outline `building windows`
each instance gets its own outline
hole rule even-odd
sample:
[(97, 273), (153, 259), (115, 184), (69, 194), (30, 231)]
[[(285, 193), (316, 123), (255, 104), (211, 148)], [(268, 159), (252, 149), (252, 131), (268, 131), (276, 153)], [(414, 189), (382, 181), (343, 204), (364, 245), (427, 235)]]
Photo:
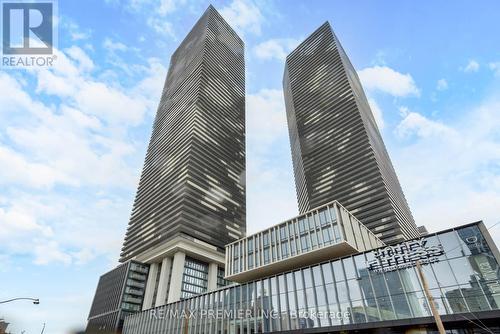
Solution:
[(218, 288), (229, 285), (230, 283), (230, 282), (224, 279), (225, 275), (225, 271), (223, 267), (218, 266), (217, 271), (217, 286)]
[[(234, 328), (239, 326), (248, 332), (251, 327), (266, 332), (295, 329), (354, 324), (387, 320), (407, 319), (430, 316), (429, 308), (418, 277), (414, 268), (408, 268), (382, 273), (370, 271), (365, 262), (372, 259), (372, 252), (368, 252), (296, 270), (283, 274), (237, 286), (232, 286), (220, 291), (200, 296), (186, 304), (177, 303), (166, 307), (209, 309), (248, 309), (266, 311), (274, 310), (279, 316), (275, 318), (253, 317), (242, 323), (231, 320), (218, 322), (223, 326)], [(436, 263), (422, 266), (432, 286), (431, 290), (441, 314), (449, 314), (499, 309), (500, 297), (498, 272), (481, 271), (478, 266), (490, 266), (497, 268), (498, 263), (483, 262), (489, 258), (489, 249), (484, 247), (481, 235), (474, 234), (474, 242), (487, 252), (478, 252), (475, 247), (469, 254), (449, 259), (445, 258)], [(292, 317), (292, 312), (299, 315), (303, 312), (315, 312), (325, 310), (332, 312), (349, 312), (347, 317), (325, 319), (319, 318)], [(200, 286), (199, 277), (205, 277), (204, 264), (197, 263), (189, 268), (202, 273), (189, 280), (189, 285)], [(204, 332), (205, 328), (214, 328), (215, 324), (208, 322), (206, 327), (203, 322), (196, 332)], [(178, 329), (182, 328), (184, 322), (177, 322)], [(219, 295), (223, 295), (223, 303), (219, 302)], [(135, 319), (135, 314), (125, 320)], [(269, 259), (269, 253), (265, 258)]]
[(263, 255), (264, 253), (264, 264), (268, 264), (270, 261), (270, 253), (269, 255), (270, 250), (269, 247), (265, 247), (264, 250)]
[(264, 232), (263, 235), (263, 246), (265, 247), (269, 245), (269, 234), (268, 232)]
[(296, 251), (296, 240), (295, 238), (291, 238), (290, 243), (290, 252), (291, 256), (295, 255)]
[(327, 245), (331, 244), (333, 240), (332, 235), (332, 229), (328, 226), (325, 227), (323, 227), (321, 231), (323, 239), (323, 243), (324, 241), (325, 245)]
[(329, 222), (329, 216), (327, 219), (327, 209), (326, 209), (319, 211), (319, 218), (321, 226), (324, 226), (328, 224)]
[(286, 225), (282, 225), (281, 227), (280, 225), (280, 240), (284, 240), (288, 238), (287, 232)]
[[(352, 224), (357, 224), (361, 227), (360, 223), (346, 211), (346, 219), (337, 221), (335, 213), (338, 204), (334, 202), (326, 205), (318, 210), (314, 210), (299, 217), (270, 228), (260, 233), (243, 239), (228, 246), (228, 253), (231, 254), (226, 265), (229, 270), (228, 276), (230, 276), (252, 270), (262, 265), (284, 260), (290, 257), (345, 241), (349, 241), (353, 245), (358, 245), (361, 250), (365, 250), (364, 241), (373, 246), (381, 244), (380, 240), (376, 239), (375, 235), (368, 230), (364, 229), (365, 234), (357, 233), (356, 237), (352, 231)], [(347, 224), (345, 228), (349, 230), (351, 239), (342, 237), (340, 224)], [(339, 210), (346, 210), (339, 206)]]
[(282, 259), (284, 259), (288, 257), (288, 241), (283, 241), (281, 244), (281, 255)]
[(185, 260), (184, 271), (182, 280), (181, 295), (181, 299), (189, 298), (207, 291), (208, 283), (208, 264), (188, 257), (187, 256)]
[(301, 244), (302, 253), (303, 252), (309, 251), (310, 247), (309, 246), (309, 239), (308, 235), (302, 235), (300, 238)]
[(335, 242), (340, 242), (342, 240), (342, 236), (340, 232), (338, 224), (333, 224), (333, 229), (335, 238)]
[(307, 229), (306, 224), (306, 218), (302, 218), (298, 220), (299, 233), (301, 234), (305, 233)]

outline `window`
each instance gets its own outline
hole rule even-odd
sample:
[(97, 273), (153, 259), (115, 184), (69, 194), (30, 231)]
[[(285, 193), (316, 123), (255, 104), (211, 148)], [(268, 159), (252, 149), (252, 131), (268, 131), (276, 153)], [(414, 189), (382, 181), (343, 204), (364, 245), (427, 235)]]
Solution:
[(287, 258), (288, 256), (288, 241), (284, 241), (283, 243), (282, 241), (281, 248), (281, 254), (282, 258)]
[(253, 246), (254, 242), (253, 238), (249, 238), (247, 244), (247, 248), (248, 254), (254, 253), (253, 252), (254, 247)]
[[(303, 281), (300, 269), (299, 271), (294, 272), (295, 281), (295, 285), (297, 290), (303, 290), (304, 288)], [(300, 298), (301, 297), (297, 298), (300, 299)]]
[(463, 228), (457, 231), (460, 240), (464, 249), (465, 255), (476, 255), (484, 253), (490, 253), (490, 250), (483, 237), (478, 227), (476, 226), (471, 226), (469, 227)]
[(473, 269), (470, 264), (470, 263), (466, 257), (461, 257), (463, 258), (458, 258), (450, 260), (449, 262), (459, 284), (465, 284), (476, 281), (477, 273)]
[(353, 260), (350, 256), (349, 258), (344, 258), (342, 261), (347, 279), (356, 278), (356, 273), (354, 265)]
[(238, 257), (239, 255), (239, 244), (236, 244), (234, 247), (234, 257)]
[(303, 268), (304, 280), (305, 288), (309, 288), (313, 286), (313, 283), (311, 273), (311, 269), (309, 268), (305, 268), (304, 270)]
[(333, 227), (334, 234), (335, 240), (336, 243), (340, 242), (342, 238), (341, 233), (339, 229), (339, 228), (338, 224), (334, 224)]
[(329, 212), (332, 220), (334, 223), (337, 219), (335, 209), (336, 208), (331, 207), (333, 208), (330, 208)]
[(415, 268), (406, 268), (408, 269), (400, 270), (400, 272), (399, 272), (404, 288), (406, 292), (420, 291), (421, 290), (420, 281), (415, 270)]
[(201, 293), (206, 292), (208, 284), (208, 264), (199, 261), (188, 257), (186, 257), (183, 276), (182, 281), (181, 294), (181, 298), (188, 298)]
[(234, 273), (238, 273), (239, 271), (239, 259), (237, 258), (235, 259), (234, 260), (233, 265), (233, 269)]
[(265, 247), (269, 245), (269, 232), (264, 232), (263, 235), (263, 246)]
[(292, 239), (290, 242), (291, 254), (292, 256), (295, 255), (296, 249), (296, 239)]
[(331, 244), (332, 242), (332, 232), (330, 227), (328, 225), (327, 227), (323, 227), (321, 231), (322, 231), (323, 241), (325, 245)]
[(326, 213), (326, 209), (319, 212), (319, 218), (321, 226), (324, 226), (329, 223), (329, 218), (327, 219)]
[(303, 235), (300, 237), (302, 248), (301, 247), (303, 253), (309, 250), (309, 237), (307, 235)]
[(333, 276), (330, 263), (326, 263), (321, 265), (325, 284), (328, 284), (333, 282)]
[(317, 247), (318, 243), (317, 236), (315, 231), (313, 231), (310, 233), (312, 244), (312, 249), (315, 249)]
[(315, 216), (309, 216), (308, 218), (309, 224), (309, 228), (310, 230), (314, 230), (315, 228)]
[(336, 261), (332, 262), (333, 271), (335, 278), (336, 281), (340, 281), (345, 280), (345, 279), (341, 263), (340, 259)]
[(445, 252), (448, 259), (459, 257), (463, 256), (463, 252), (456, 233), (455, 231), (450, 231), (450, 232), (439, 234), (438, 237), (442, 246), (443, 246)]
[(268, 264), (270, 260), (269, 247), (265, 247), (267, 248), (264, 248), (264, 264)]
[(306, 232), (306, 222), (305, 218), (301, 218), (300, 220), (299, 218), (299, 224), (298, 222), (299, 229), (299, 233), (302, 234)]
[(448, 286), (457, 285), (457, 283), (454, 277), (451, 273), (452, 273), (452, 271), (448, 263), (448, 261), (440, 261), (442, 262), (433, 263), (432, 266), (438, 282), (441, 287), (446, 287)]
[(286, 225), (282, 225), (281, 227), (280, 225), (280, 239), (283, 240), (287, 239), (288, 237), (287, 232)]
[(361, 293), (361, 292), (358, 281), (359, 280), (353, 279), (349, 280), (348, 279), (347, 283), (349, 291), (349, 295), (351, 300), (358, 300), (362, 298)]

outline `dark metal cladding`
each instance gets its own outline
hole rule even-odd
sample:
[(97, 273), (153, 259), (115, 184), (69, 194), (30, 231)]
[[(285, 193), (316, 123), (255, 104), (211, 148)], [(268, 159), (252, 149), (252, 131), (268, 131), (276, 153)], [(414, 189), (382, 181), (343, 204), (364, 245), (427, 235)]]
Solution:
[(85, 333), (89, 334), (98, 333), (120, 333), (126, 316), (141, 310), (143, 300), (145, 285), (149, 269), (149, 265), (133, 261), (129, 261), (120, 265), (101, 276), (98, 283), (88, 318), (88, 323)]
[(183, 234), (199, 239), (223, 249), (225, 245), (245, 235), (246, 228), (245, 215), (245, 99), (244, 43), (211, 5), (195, 25), (172, 56), (165, 84), (156, 117), (129, 225), (122, 250), (120, 261), (125, 261), (174, 237)]
[(418, 237), (419, 233), (402, 190), (356, 72), (331, 28), (327, 21), (306, 39), (287, 57), (283, 83), (296, 187), (300, 214), (334, 200), (338, 201), (363, 223), (385, 243), (395, 243), (405, 239)]

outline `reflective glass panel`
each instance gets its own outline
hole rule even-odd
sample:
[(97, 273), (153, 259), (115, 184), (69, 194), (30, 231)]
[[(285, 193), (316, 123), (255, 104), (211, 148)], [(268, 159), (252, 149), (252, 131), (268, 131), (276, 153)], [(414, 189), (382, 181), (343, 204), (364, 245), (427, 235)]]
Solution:
[(342, 261), (344, 267), (345, 273), (347, 279), (356, 278), (356, 271), (354, 265), (353, 259), (350, 257), (346, 258), (345, 257)]
[(330, 263), (325, 263), (321, 265), (325, 284), (328, 284), (333, 282), (333, 276)]

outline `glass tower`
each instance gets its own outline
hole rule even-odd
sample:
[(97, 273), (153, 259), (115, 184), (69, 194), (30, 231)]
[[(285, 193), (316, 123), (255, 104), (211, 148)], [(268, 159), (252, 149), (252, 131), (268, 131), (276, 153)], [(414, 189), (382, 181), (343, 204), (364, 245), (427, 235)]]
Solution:
[(336, 200), (371, 230), (379, 238), (386, 243), (393, 243), (420, 236), (363, 90), (355, 70), (327, 21), (287, 56), (283, 83), (299, 211), (303, 213), (332, 201)]
[(123, 247), (120, 261), (125, 261), (177, 237), (187, 236), (222, 249), (226, 244), (243, 236), (246, 230), (245, 219), (245, 99), (244, 46), (242, 41), (211, 5), (195, 25), (172, 56), (156, 117), (141, 177)]

